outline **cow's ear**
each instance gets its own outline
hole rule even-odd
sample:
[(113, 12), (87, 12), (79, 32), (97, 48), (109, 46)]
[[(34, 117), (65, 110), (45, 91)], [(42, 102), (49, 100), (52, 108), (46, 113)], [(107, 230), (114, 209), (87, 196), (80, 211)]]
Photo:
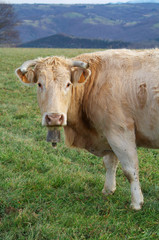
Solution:
[(30, 86), (35, 84), (37, 81), (37, 80), (34, 70), (30, 69), (24, 74), (20, 69), (19, 67), (15, 72), (17, 76), (23, 84)]
[(91, 75), (91, 73), (90, 69), (85, 69), (77, 67), (73, 67), (71, 70), (71, 82), (75, 85), (81, 84), (85, 84)]

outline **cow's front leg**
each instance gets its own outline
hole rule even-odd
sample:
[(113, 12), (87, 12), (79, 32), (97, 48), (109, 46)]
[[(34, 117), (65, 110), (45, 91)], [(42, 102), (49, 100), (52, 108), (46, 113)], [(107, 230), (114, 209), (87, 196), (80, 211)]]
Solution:
[(134, 131), (126, 130), (121, 131), (123, 132), (116, 132), (110, 133), (107, 135), (109, 144), (121, 163), (122, 167), (124, 173), (131, 185), (131, 207), (136, 210), (137, 210), (141, 209), (143, 202), (143, 197), (140, 186), (139, 179), (139, 173), (138, 160), (136, 147), (135, 140), (135, 136)]
[(106, 171), (106, 175), (104, 187), (102, 191), (103, 194), (106, 195), (110, 195), (114, 193), (116, 189), (116, 172), (118, 163), (118, 159), (117, 158), (113, 152), (108, 153), (106, 156), (104, 156), (103, 160)]

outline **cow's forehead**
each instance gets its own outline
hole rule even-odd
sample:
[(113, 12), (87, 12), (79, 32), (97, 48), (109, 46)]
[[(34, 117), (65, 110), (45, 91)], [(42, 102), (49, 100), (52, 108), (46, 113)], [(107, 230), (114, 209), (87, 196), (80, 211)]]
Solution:
[(71, 60), (63, 57), (58, 57), (54, 56), (56, 57), (49, 57), (43, 58), (39, 58), (38, 61), (37, 67), (38, 69), (43, 68), (49, 68), (56, 69), (60, 67), (69, 68), (71, 64)]
[(40, 76), (45, 76), (45, 80), (54, 80), (59, 82), (63, 81), (70, 76), (70, 66), (65, 59), (61, 59), (54, 58), (47, 60), (39, 62), (36, 66), (35, 70), (38, 78)]

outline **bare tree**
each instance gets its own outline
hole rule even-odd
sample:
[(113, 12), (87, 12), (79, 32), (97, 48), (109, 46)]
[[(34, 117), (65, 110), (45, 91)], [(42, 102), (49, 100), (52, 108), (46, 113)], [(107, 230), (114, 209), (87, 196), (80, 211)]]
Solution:
[(19, 36), (18, 32), (15, 28), (18, 22), (17, 22), (13, 7), (11, 4), (1, 3), (0, 1), (0, 44), (15, 44), (19, 42)]

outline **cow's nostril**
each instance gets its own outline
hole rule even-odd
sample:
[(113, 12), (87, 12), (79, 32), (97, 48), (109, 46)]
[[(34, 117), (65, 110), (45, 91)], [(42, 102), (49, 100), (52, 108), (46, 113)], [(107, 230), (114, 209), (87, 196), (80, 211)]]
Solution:
[(62, 126), (64, 120), (64, 116), (62, 115), (59, 117), (59, 121)]
[(47, 125), (50, 125), (51, 123), (51, 119), (48, 114), (47, 116), (46, 114), (45, 118)]

